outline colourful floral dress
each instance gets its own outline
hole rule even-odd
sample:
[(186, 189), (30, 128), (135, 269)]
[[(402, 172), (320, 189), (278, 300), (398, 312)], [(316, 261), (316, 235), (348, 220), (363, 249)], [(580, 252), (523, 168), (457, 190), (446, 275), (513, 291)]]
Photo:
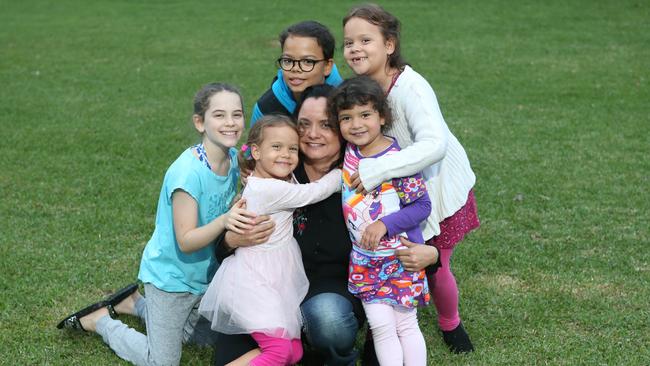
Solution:
[[(354, 145), (347, 145), (344, 161), (342, 198), (343, 202), (343, 213), (353, 246), (350, 256), (348, 283), (348, 290), (365, 303), (382, 303), (410, 308), (429, 304), (430, 298), (429, 290), (424, 270), (415, 272), (405, 270), (394, 252), (401, 248), (405, 248), (400, 241), (400, 236), (406, 236), (411, 242), (424, 243), (419, 224), (429, 216), (431, 205), (424, 182), (420, 174), (385, 182), (375, 189), (365, 195), (358, 194), (351, 188), (350, 177), (357, 171), (360, 159), (392, 154), (400, 150), (398, 143), (394, 141), (389, 147), (375, 156), (363, 157)], [(376, 250), (368, 250), (361, 247), (359, 243), (366, 227), (379, 219), (387, 226), (387, 235), (382, 238)]]

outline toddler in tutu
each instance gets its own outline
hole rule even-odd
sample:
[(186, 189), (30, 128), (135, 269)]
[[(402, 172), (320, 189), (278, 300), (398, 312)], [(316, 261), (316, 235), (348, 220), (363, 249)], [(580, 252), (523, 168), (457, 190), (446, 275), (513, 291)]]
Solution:
[(302, 263), (299, 246), (293, 236), (292, 216), (294, 209), (323, 200), (341, 188), (341, 170), (335, 169), (316, 182), (307, 184), (298, 184), (292, 174), (298, 163), (299, 137), (296, 125), (288, 116), (268, 115), (263, 117), (251, 128), (246, 145), (240, 153), (240, 162), (242, 169), (252, 171), (242, 195), (246, 201), (247, 209), (260, 215), (270, 215), (277, 225), (268, 242), (259, 245), (239, 248), (221, 264), (202, 301), (199, 312), (211, 321), (214, 330), (227, 334), (250, 334), (260, 347), (261, 353), (250, 361), (250, 365), (284, 365), (297, 363), (303, 355), (300, 339), (301, 319), (299, 307), (309, 287)]

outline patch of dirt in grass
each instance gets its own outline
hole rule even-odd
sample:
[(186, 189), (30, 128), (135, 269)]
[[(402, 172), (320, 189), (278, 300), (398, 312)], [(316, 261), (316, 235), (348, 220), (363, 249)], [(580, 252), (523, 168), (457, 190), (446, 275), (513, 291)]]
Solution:
[(508, 275), (502, 274), (495, 275), (484, 275), (477, 278), (478, 281), (482, 283), (486, 287), (491, 288), (498, 292), (510, 291), (517, 290), (521, 290), (524, 286), (521, 280), (517, 278)]
[(597, 298), (602, 298), (619, 299), (628, 297), (628, 294), (623, 287), (607, 282), (592, 282), (588, 283), (584, 283), (575, 287), (567, 288), (567, 286), (563, 286), (563, 290), (570, 293), (575, 298), (579, 300), (585, 300)]

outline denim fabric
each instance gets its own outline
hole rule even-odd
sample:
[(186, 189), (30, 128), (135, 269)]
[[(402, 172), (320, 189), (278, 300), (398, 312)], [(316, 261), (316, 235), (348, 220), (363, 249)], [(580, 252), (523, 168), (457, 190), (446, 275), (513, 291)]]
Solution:
[(304, 302), (301, 306), (306, 340), (309, 346), (324, 358), (319, 364), (332, 365), (354, 365), (359, 353), (354, 348), (357, 332), (360, 327), (353, 311), (353, 307), (349, 300), (342, 296), (334, 293), (321, 293)]

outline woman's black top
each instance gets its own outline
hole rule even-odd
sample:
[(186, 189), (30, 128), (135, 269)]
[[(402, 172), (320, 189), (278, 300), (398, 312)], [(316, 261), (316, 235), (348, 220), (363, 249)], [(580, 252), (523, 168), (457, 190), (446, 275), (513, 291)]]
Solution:
[[(304, 268), (310, 284), (309, 290), (304, 301), (320, 293), (336, 293), (349, 299), (353, 305), (355, 314), (359, 320), (364, 319), (362, 307), (360, 301), (350, 294), (347, 287), (349, 256), (352, 246), (347, 228), (343, 219), (341, 193), (335, 193), (323, 201), (297, 209), (294, 214), (294, 235), (301, 249)], [(294, 173), (299, 183), (309, 183), (310, 181), (301, 162)]]

